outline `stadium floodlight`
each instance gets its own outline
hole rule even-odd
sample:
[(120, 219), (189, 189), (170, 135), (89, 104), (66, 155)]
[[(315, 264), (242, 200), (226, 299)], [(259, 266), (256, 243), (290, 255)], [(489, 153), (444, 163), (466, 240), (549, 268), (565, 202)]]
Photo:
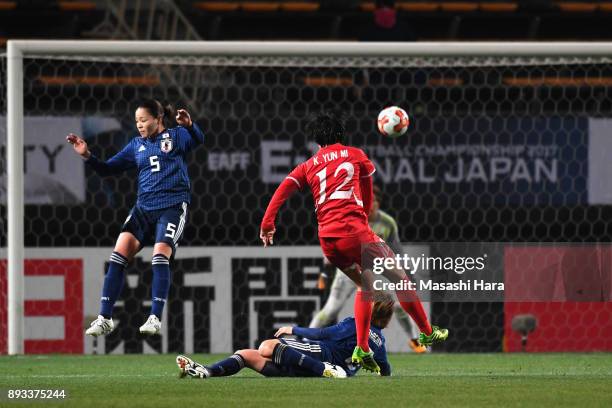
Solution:
[(190, 59), (185, 64), (200, 66), (206, 58), (213, 58), (220, 65), (267, 66), (309, 66), (342, 67), (349, 63), (351, 67), (362, 67), (479, 66), (546, 64), (591, 61), (609, 61), (612, 56), (612, 43), (390, 43), (364, 43), (328, 42), (318, 43), (296, 42), (160, 42), (91, 41), (69, 40), (56, 41), (28, 40), (8, 40), (7, 45), (7, 161), (8, 252), (8, 354), (24, 353), (24, 186), (23, 168), (24, 162), (24, 59), (40, 57), (47, 59), (81, 59), (111, 61), (126, 61), (133, 64), (164, 59), (169, 64), (178, 64), (171, 57), (182, 57)]

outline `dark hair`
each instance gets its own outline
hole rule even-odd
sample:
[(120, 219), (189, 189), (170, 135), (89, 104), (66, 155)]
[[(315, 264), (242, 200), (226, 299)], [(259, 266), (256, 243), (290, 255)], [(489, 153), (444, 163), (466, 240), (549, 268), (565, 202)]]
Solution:
[(383, 293), (376, 293), (376, 298), (373, 305), (372, 311), (371, 324), (381, 329), (387, 327), (393, 315), (395, 302), (393, 298), (389, 294)]
[(176, 113), (174, 108), (171, 104), (162, 105), (158, 100), (154, 99), (150, 99), (142, 102), (138, 105), (138, 108), (143, 108), (147, 110), (152, 116), (156, 118), (162, 116), (163, 123), (166, 128), (172, 127), (176, 125), (175, 117)]
[(343, 118), (340, 112), (326, 111), (315, 115), (310, 118), (306, 126), (306, 132), (308, 136), (321, 146), (331, 145), (337, 143), (342, 143), (344, 140), (345, 127)]

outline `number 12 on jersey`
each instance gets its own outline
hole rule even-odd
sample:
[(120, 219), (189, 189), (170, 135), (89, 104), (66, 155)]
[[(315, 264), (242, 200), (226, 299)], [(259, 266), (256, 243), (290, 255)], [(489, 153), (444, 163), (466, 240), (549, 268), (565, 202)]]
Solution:
[[(353, 185), (347, 190), (342, 190), (343, 187), (351, 181), (354, 175), (354, 166), (349, 162), (344, 162), (337, 167), (334, 173), (334, 177), (337, 177), (342, 170), (346, 170), (346, 176), (344, 180), (329, 197), (330, 200), (343, 199), (350, 199), (353, 195)], [(322, 170), (315, 174), (319, 179), (319, 199), (317, 203), (319, 205), (323, 203), (326, 199), (327, 173), (327, 166)], [(355, 200), (359, 203), (359, 200)]]

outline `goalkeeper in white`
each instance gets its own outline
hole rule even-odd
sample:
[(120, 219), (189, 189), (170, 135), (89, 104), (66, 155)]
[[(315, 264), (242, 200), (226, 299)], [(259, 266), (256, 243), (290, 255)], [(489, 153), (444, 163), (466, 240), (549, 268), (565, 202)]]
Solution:
[[(325, 304), (321, 310), (316, 314), (310, 323), (310, 328), (322, 328), (334, 323), (338, 318), (339, 313), (346, 301), (351, 298), (356, 289), (355, 285), (346, 274), (336, 271), (329, 295)], [(373, 186), (374, 195), (371, 210), (369, 214), (369, 224), (373, 232), (383, 239), (395, 253), (402, 253), (403, 251), (399, 238), (397, 223), (390, 215), (380, 210), (380, 203), (382, 199), (382, 192), (378, 186)], [(411, 318), (401, 307), (396, 301), (395, 306), (395, 315), (400, 325), (406, 333), (409, 339), (408, 343), (411, 349), (417, 353), (425, 353), (427, 348), (418, 342), (418, 331), (414, 330)], [(326, 279), (326, 275), (322, 275), (319, 280), (319, 287), (324, 288)], [(325, 260), (327, 267), (331, 265)]]

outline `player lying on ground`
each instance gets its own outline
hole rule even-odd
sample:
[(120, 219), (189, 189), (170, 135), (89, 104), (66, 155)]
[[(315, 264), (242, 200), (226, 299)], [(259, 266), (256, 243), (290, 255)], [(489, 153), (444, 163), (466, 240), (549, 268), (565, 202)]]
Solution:
[[(91, 153), (86, 142), (77, 135), (69, 134), (66, 139), (73, 147), (75, 152), (85, 159), (85, 163), (90, 166), (101, 176), (115, 175), (136, 168), (138, 175), (138, 192), (137, 201), (124, 223), (109, 262), (108, 270), (105, 276), (101, 300), (100, 315), (85, 332), (89, 335), (96, 336), (108, 334), (115, 328), (112, 318), (113, 307), (122, 290), (125, 267), (144, 246), (153, 243), (152, 266), (153, 275), (152, 290), (152, 305), (150, 315), (140, 329), (142, 334), (159, 334), (161, 327), (161, 317), (170, 286), (170, 264), (184, 230), (190, 198), (190, 182), (187, 170), (186, 155), (203, 142), (203, 134), (185, 109), (179, 109), (175, 115), (171, 105), (164, 108), (158, 100), (149, 100), (140, 104), (135, 112), (135, 121), (140, 136), (135, 137), (118, 153), (106, 161), (102, 161)], [(170, 128), (173, 118), (178, 126)]]
[[(331, 273), (334, 277), (326, 302), (322, 309), (315, 315), (310, 323), (309, 327), (314, 328), (319, 328), (327, 326), (336, 321), (341, 310), (344, 304), (353, 294), (356, 288), (354, 284), (347, 275), (338, 270), (325, 259), (326, 269), (330, 265), (332, 270)], [(368, 217), (368, 223), (373, 232), (387, 243), (392, 250), (397, 254), (401, 254), (403, 251), (399, 237), (397, 223), (390, 215), (380, 209), (380, 204), (382, 201), (382, 192), (376, 184), (373, 188), (373, 196), (371, 208)], [(409, 338), (408, 345), (415, 353), (422, 353), (426, 352), (426, 347), (420, 344), (413, 328), (413, 324), (409, 317), (397, 301), (395, 304), (395, 315), (398, 322)]]
[[(343, 377), (355, 375), (361, 366), (351, 363), (352, 354), (357, 341), (354, 318), (347, 318), (336, 325), (321, 329), (297, 327), (281, 327), (274, 336), (295, 335), (299, 339), (270, 339), (262, 342), (258, 350), (252, 349), (239, 350), (229, 357), (211, 365), (202, 365), (184, 356), (177, 356), (177, 362), (182, 374), (200, 378), (234, 375), (247, 366), (267, 377)], [(388, 324), (392, 316), (395, 302), (390, 296), (385, 296), (383, 299), (374, 303), (368, 341), (373, 354), (373, 358), (381, 368), (380, 374), (386, 376), (391, 374), (391, 368), (387, 360), (384, 335), (382, 331)]]
[[(313, 194), (319, 227), (318, 234), (323, 253), (328, 260), (352, 279), (359, 289), (355, 297), (354, 312), (356, 325), (357, 343), (352, 356), (353, 363), (361, 364), (366, 370), (380, 372), (368, 345), (369, 326), (373, 303), (361, 292), (361, 283), (363, 274), (362, 247), (365, 259), (395, 257), (392, 251), (368, 226), (367, 218), (372, 202), (372, 175), (376, 168), (361, 149), (344, 145), (345, 130), (343, 122), (338, 115), (329, 112), (318, 115), (307, 124), (306, 133), (321, 147), (317, 153), (291, 171), (275, 192), (268, 206), (261, 224), (260, 236), (265, 246), (272, 245), (275, 231), (275, 218), (280, 207), (295, 191), (309, 186)], [(426, 346), (447, 339), (449, 331), (430, 325), (421, 303), (414, 291), (397, 291), (401, 307), (410, 315), (420, 328), (419, 342)], [(393, 283), (400, 283), (408, 278), (403, 270), (395, 268), (385, 270), (383, 275)]]

